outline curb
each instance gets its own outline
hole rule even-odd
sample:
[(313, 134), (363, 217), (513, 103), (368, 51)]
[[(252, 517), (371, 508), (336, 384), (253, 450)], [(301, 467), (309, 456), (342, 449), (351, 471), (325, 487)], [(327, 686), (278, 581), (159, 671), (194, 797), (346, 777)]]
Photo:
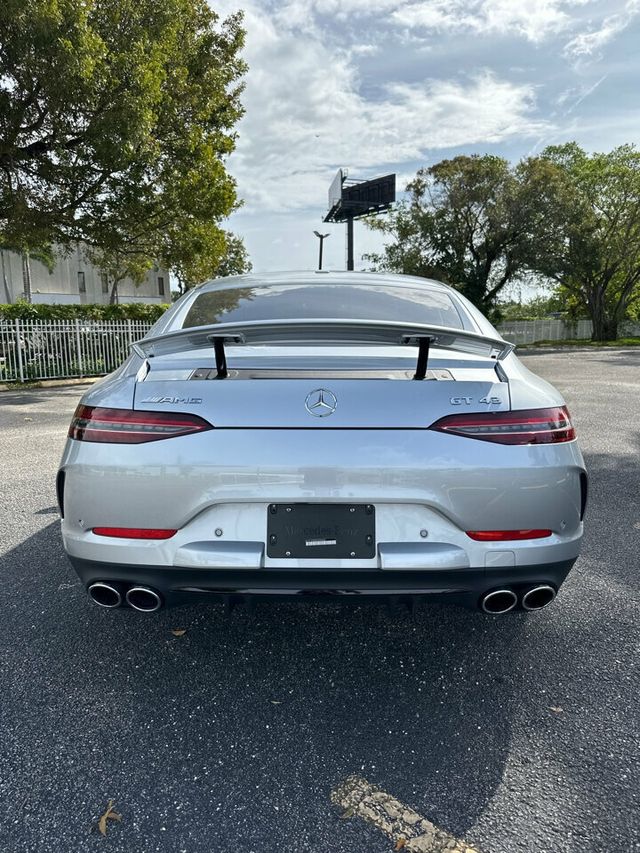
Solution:
[(92, 385), (103, 377), (83, 377), (85, 378), (52, 380), (44, 380), (22, 383), (18, 382), (6, 383), (0, 383), (0, 393), (5, 392), (14, 392), (53, 389), (86, 385)]

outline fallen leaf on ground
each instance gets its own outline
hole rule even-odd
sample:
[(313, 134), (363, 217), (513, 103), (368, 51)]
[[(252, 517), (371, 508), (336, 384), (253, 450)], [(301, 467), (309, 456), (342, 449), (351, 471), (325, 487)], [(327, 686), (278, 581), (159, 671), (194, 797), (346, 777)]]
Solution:
[(186, 629), (172, 629), (171, 632), (175, 637), (180, 637), (184, 635), (186, 633)]
[(405, 847), (406, 845), (406, 839), (403, 837), (399, 837), (394, 848), (394, 851), (398, 851)]
[(550, 706), (550, 710), (556, 714), (563, 713), (563, 708), (559, 706)]
[(114, 811), (114, 800), (109, 800), (106, 811), (101, 816), (98, 821), (98, 829), (103, 836), (107, 836), (107, 821), (110, 820), (121, 821), (122, 819), (121, 815)]

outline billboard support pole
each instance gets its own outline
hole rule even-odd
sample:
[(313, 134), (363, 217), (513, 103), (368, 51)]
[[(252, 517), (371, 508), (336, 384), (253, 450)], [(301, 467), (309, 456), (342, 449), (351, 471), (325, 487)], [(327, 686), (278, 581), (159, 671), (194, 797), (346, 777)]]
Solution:
[(347, 219), (347, 271), (354, 271), (354, 227), (353, 229), (354, 218), (350, 215)]
[(364, 181), (347, 180), (348, 171), (339, 169), (329, 189), (329, 209), (322, 221), (327, 222), (346, 222), (347, 228), (347, 270), (354, 271), (354, 220), (388, 211), (396, 201), (396, 174), (390, 174)]

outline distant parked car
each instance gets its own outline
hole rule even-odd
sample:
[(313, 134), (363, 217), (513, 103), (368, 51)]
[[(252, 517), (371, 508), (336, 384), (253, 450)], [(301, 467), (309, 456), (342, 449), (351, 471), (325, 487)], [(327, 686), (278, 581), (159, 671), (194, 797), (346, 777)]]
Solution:
[(391, 275), (317, 272), (243, 276), (208, 282), (183, 296), (135, 346), (127, 362), (85, 394), (73, 417), (58, 477), (64, 547), (94, 602), (110, 609), (125, 605), (143, 612), (187, 601), (254, 596), (420, 596), (478, 606), (487, 613), (540, 609), (552, 601), (579, 553), (587, 493), (585, 467), (566, 404), (558, 391), (526, 369), (488, 321), (455, 290), (432, 280)]

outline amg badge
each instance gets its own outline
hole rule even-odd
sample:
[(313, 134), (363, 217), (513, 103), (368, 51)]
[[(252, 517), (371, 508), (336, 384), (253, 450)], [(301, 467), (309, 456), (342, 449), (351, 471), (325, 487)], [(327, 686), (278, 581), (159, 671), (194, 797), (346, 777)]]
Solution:
[(191, 398), (183, 397), (171, 397), (167, 396), (163, 397), (157, 396), (159, 397), (152, 397), (141, 401), (142, 403), (171, 404), (202, 404), (202, 398), (190, 397)]

